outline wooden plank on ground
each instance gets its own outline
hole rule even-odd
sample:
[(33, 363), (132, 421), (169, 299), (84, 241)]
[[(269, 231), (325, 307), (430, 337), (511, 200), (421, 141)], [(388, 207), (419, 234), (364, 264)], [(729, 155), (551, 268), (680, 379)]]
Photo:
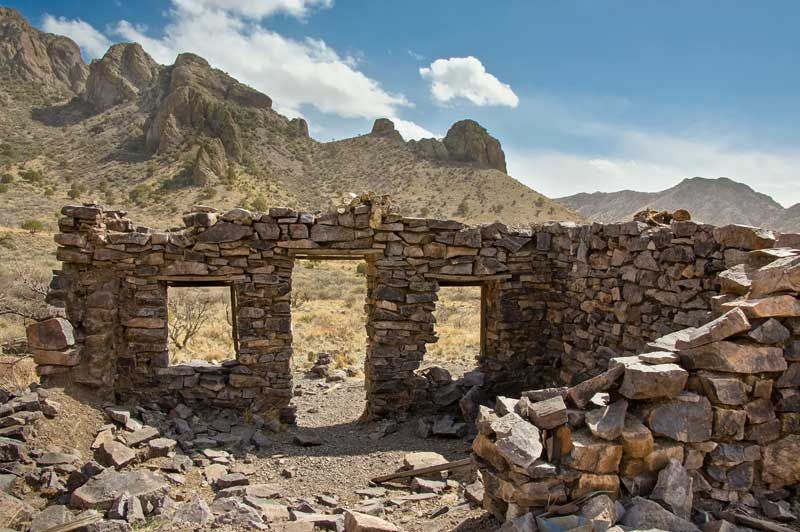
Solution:
[(473, 464), (472, 458), (466, 458), (461, 460), (446, 463), (422, 468), (401, 471), (373, 478), (371, 481), (377, 484), (401, 478), (406, 478), (437, 472), (446, 471), (463, 467), (467, 467)]

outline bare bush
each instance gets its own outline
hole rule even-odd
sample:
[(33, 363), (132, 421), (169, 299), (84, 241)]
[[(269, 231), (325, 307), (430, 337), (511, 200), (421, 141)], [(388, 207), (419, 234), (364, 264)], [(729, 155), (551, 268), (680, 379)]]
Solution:
[(168, 303), (169, 335), (170, 340), (175, 347), (180, 350), (184, 349), (187, 345), (209, 319), (211, 312), (212, 301), (209, 297), (199, 296), (192, 297), (180, 297), (170, 298)]
[(17, 268), (12, 271), (12, 275), (0, 280), (0, 316), (9, 315), (29, 320), (39, 320), (50, 317), (45, 299), (49, 290), (49, 283), (42, 275), (31, 268)]

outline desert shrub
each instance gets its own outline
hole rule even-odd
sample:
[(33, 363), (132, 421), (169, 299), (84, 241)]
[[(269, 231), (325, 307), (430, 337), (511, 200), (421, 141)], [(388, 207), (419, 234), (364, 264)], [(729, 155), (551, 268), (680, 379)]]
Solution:
[(265, 211), (269, 208), (268, 204), (266, 200), (262, 195), (258, 195), (250, 200), (248, 203), (248, 207), (250, 210), (261, 211)]
[(0, 157), (11, 159), (16, 156), (16, 149), (10, 144), (6, 143), (2, 143), (0, 146)]
[(362, 262), (363, 263), (359, 263), (356, 267), (356, 274), (361, 275), (363, 275), (362, 276), (366, 274), (366, 264)]
[(212, 187), (205, 187), (201, 192), (199, 199), (204, 200), (214, 198), (217, 194), (217, 190)]
[(14, 182), (14, 176), (9, 173), (3, 173), (0, 177), (0, 183), (5, 184), (10, 184)]
[(73, 182), (70, 188), (67, 193), (68, 197), (71, 199), (77, 199), (82, 195), (86, 193), (87, 189), (85, 185), (79, 184), (77, 182)]
[(44, 229), (44, 225), (41, 221), (34, 219), (28, 219), (21, 222), (20, 227), (25, 230), (29, 231), (29, 233), (33, 234)]
[(21, 177), (26, 181), (37, 184), (44, 181), (44, 174), (42, 170), (25, 169), (19, 172), (20, 177)]
[(9, 189), (8, 185), (6, 184), (0, 184), (0, 193), (6, 193)]
[(54, 189), (51, 187), (47, 187), (44, 191), (45, 198), (46, 197), (52, 197), (55, 193)]
[(148, 186), (144, 184), (140, 184), (131, 189), (128, 194), (129, 200), (133, 203), (138, 206), (143, 206), (147, 203), (150, 194), (150, 190)]

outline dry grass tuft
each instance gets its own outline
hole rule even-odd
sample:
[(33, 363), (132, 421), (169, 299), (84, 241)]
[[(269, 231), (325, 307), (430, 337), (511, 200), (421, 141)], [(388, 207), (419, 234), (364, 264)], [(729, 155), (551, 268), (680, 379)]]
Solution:
[(35, 370), (36, 365), (31, 357), (0, 356), (0, 388), (16, 393), (20, 393), (33, 383), (38, 383), (39, 379)]

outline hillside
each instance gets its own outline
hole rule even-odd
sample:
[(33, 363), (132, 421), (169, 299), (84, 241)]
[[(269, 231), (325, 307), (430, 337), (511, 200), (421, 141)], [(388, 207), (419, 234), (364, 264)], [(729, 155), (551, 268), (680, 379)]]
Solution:
[(76, 45), (68, 38), (40, 32), (13, 9), (0, 8), (0, 176), (0, 199), (9, 207), (0, 212), (0, 225), (12, 226), (33, 217), (52, 227), (61, 204), (72, 201), (96, 201), (130, 211), (133, 217), (152, 225), (174, 224), (191, 204), (208, 203), (224, 208), (241, 205), (255, 209), (279, 204), (302, 209), (324, 209), (339, 203), (344, 194), (366, 190), (392, 195), (406, 214), (457, 219), (474, 223), (501, 220), (511, 224), (582, 219), (578, 214), (529, 188), (506, 174), (505, 156), (499, 142), (474, 120), (457, 121), (444, 138), (405, 142), (389, 120), (379, 118), (370, 134), (324, 144), (310, 137), (304, 119), (288, 119), (273, 110), (271, 99), (209, 65), (202, 57), (187, 53), (179, 55), (173, 65), (159, 65), (137, 43), (114, 44), (103, 57), (86, 66)]
[(680, 208), (687, 209), (697, 221), (719, 225), (735, 223), (767, 227), (778, 230), (800, 232), (800, 205), (786, 209), (767, 195), (757, 192), (747, 185), (726, 178), (710, 179), (695, 177), (681, 181), (675, 186), (662, 191), (649, 193), (626, 190), (609, 193), (582, 193), (556, 199), (589, 219), (600, 222), (610, 222), (630, 219), (633, 214), (646, 208), (673, 211)]

